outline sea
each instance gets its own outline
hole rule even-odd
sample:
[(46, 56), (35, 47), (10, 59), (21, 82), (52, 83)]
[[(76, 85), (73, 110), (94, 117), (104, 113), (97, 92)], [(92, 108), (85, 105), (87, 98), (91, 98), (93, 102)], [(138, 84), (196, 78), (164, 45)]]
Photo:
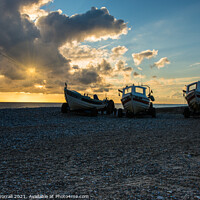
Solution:
[[(62, 105), (62, 103), (41, 103), (35, 102), (37, 103), (33, 102), (34, 103), (30, 102), (0, 102), (0, 109), (5, 109), (9, 108), (10, 109), (27, 108), (31, 108), (48, 107), (61, 107)], [(186, 104), (154, 104), (154, 107), (157, 108), (174, 107), (186, 106)], [(115, 107), (118, 108), (116, 109), (123, 108), (121, 103), (115, 103)]]

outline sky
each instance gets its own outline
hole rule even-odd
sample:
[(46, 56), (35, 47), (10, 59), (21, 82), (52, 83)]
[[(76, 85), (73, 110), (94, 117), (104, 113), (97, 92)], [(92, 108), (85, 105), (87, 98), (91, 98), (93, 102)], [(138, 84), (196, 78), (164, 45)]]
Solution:
[(102, 99), (107, 97), (119, 103), (118, 89), (121, 89), (127, 85), (138, 84), (148, 84), (153, 91), (156, 103), (185, 103), (182, 92), (185, 85), (200, 80), (200, 4), (199, 0), (99, 0), (0, 0), (0, 102), (64, 102), (64, 83), (67, 82), (69, 89), (75, 90), (81, 93), (96, 94)]

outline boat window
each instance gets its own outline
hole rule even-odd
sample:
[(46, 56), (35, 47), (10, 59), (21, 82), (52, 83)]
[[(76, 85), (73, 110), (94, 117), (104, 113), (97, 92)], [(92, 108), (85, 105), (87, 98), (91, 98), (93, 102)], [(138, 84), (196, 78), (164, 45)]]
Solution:
[(124, 90), (124, 94), (132, 93), (131, 92), (131, 88), (128, 88)]
[(189, 86), (188, 90), (189, 92), (193, 90), (196, 90), (197, 86), (196, 82), (195, 84)]
[(135, 87), (135, 92), (137, 93), (144, 94), (144, 89), (139, 87)]

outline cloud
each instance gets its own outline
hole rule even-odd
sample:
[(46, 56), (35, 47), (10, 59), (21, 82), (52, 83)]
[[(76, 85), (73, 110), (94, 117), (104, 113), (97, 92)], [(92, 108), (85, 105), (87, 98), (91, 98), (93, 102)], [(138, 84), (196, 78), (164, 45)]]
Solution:
[(80, 71), (75, 73), (74, 76), (75, 77), (77, 77), (77, 81), (78, 81), (83, 84), (89, 84), (94, 83), (101, 82), (101, 78), (100, 77), (96, 71), (97, 70), (91, 69), (81, 69)]
[(133, 74), (134, 78), (138, 78), (142, 79), (146, 77), (147, 76), (137, 73), (139, 72), (134, 72)]
[(147, 58), (145, 59), (149, 59), (156, 56), (158, 54), (158, 50), (154, 50), (154, 48), (151, 52), (151, 50), (146, 50), (139, 53), (133, 53), (132, 55), (134, 62), (136, 66), (142, 64), (140, 63), (144, 60), (143, 59)]
[(106, 58), (105, 59), (110, 55), (106, 49), (99, 49), (93, 48), (88, 45), (84, 45), (78, 44), (74, 43), (76, 44), (67, 44), (63, 46), (60, 48), (59, 49), (62, 55), (67, 59), (71, 60), (71, 64), (77, 65), (80, 67), (85, 67), (89, 63), (93, 63), (97, 64), (97, 63), (101, 62), (102, 58)]
[(101, 63), (99, 64), (98, 65), (97, 69), (99, 73), (106, 75), (108, 75), (108, 73), (112, 71), (112, 67), (111, 64), (104, 59), (103, 59)]
[(114, 57), (117, 57), (122, 55), (126, 53), (128, 50), (125, 46), (120, 46), (112, 48), (112, 52)]
[(151, 67), (151, 68), (156, 67), (159, 69), (164, 67), (166, 64), (170, 64), (170, 61), (166, 58), (168, 57), (164, 57), (162, 58), (158, 61), (154, 63)]
[(125, 61), (119, 60), (116, 64), (116, 69), (118, 72), (122, 71), (126, 72), (130, 71), (129, 72), (133, 70), (134, 69), (130, 67), (126, 67), (127, 63)]
[(136, 72), (133, 73), (134, 76), (138, 76), (140, 74)]
[(13, 66), (9, 65), (9, 67), (3, 69), (1, 73), (5, 74), (3, 75), (11, 79), (12, 80), (24, 80), (26, 79), (26, 75), (23, 70), (24, 69), (16, 69), (15, 66), (11, 65)]
[[(58, 74), (66, 75), (70, 67), (69, 65), (69, 61), (62, 56), (59, 51), (54, 44), (44, 44), (41, 39), (40, 31), (33, 21), (32, 22), (28, 15), (26, 15), (19, 12), (24, 6), (43, 5), (45, 1), (39, 0), (34, 1), (30, 0), (25, 1), (23, 0), (14, 1), (6, 0), (2, 0), (0, 10), (0, 47), (1, 63), (3, 67), (1, 67), (0, 72), (1, 73), (12, 80), (19, 80), (30, 79), (30, 76), (26, 73), (27, 69), (34, 66), (37, 70), (38, 76), (35, 76), (35, 79), (41, 76), (40, 74), (42, 73), (45, 80), (49, 76), (55, 76)], [(22, 84), (22, 92), (23, 90), (23, 82)]]
[(112, 16), (111, 16), (106, 8), (97, 9), (93, 7), (91, 10), (83, 14), (77, 14), (70, 17), (67, 16), (58, 12), (51, 12), (48, 16), (43, 16), (38, 19), (36, 24), (40, 31), (42, 40), (45, 42), (51, 42), (55, 43), (60, 46), (67, 42), (74, 42), (72, 41), (83, 42), (84, 40), (93, 41), (98, 41), (98, 40), (111, 38), (114, 39), (118, 38), (122, 34), (127, 34), (127, 27), (126, 23), (122, 20), (117, 20)]
[[(79, 83), (87, 85), (102, 83), (105, 87), (104, 77), (114, 74), (112, 65), (106, 60), (107, 50), (103, 49), (97, 49), (84, 45), (76, 49), (72, 44), (87, 41), (94, 41), (111, 38), (116, 39), (123, 34), (127, 34), (128, 29), (126, 24), (123, 20), (114, 18), (106, 8), (97, 9), (92, 7), (88, 12), (81, 14), (77, 14), (70, 17), (65, 15), (60, 11), (48, 12), (41, 9), (42, 6), (52, 1), (50, 0), (1, 0), (0, 13), (0, 67), (1, 83), (0, 91), (6, 91), (57, 93), (63, 93), (63, 84), (66, 79), (72, 84), (78, 87)], [(93, 67), (87, 65), (82, 66), (76, 63), (79, 59), (88, 61), (97, 60)], [(10, 87), (1, 87), (6, 85), (10, 85)], [(71, 44), (72, 50), (68, 48)], [(123, 50), (117, 52), (122, 53), (125, 49)], [(66, 44), (69, 44), (67, 48)]]
[(190, 75), (190, 77), (172, 78), (160, 78), (152, 79), (148, 81), (144, 82), (144, 84), (149, 85), (153, 91), (155, 96), (156, 102), (157, 103), (185, 103), (184, 99), (182, 95), (183, 94), (182, 91), (184, 86), (189, 84), (195, 81), (196, 80), (200, 79), (200, 76), (191, 77)]
[(97, 93), (109, 92), (109, 88), (103, 87), (98, 88), (100, 89), (94, 89), (94, 92)]
[[(9, 51), (10, 52), (12, 47), (24, 43), (28, 44), (33, 42), (35, 38), (38, 38), (40, 34), (39, 31), (32, 21), (30, 21), (28, 16), (26, 15), (21, 15), (18, 10), (22, 1), (17, 1), (3, 0), (1, 1), (0, 12), (0, 41), (0, 45), (5, 51)], [(31, 1), (25, 1), (25, 3), (29, 2)], [(16, 52), (12, 52), (15, 53), (16, 55)]]
[(93, 65), (94, 64), (89, 64), (84, 68), (80, 68), (77, 66), (75, 66), (75, 70), (76, 69), (73, 73), (71, 73), (70, 77), (67, 81), (71, 84), (82, 84), (86, 86), (84, 87), (88, 87), (91, 84), (99, 84), (104, 82), (104, 77), (112, 74), (113, 73), (113, 69), (110, 63), (104, 59), (102, 59), (102, 60), (99, 64)]
[(43, 6), (51, 2), (53, 2), (53, 0), (34, 0), (36, 1), (30, 0), (25, 1), (27, 2), (26, 4), (22, 4), (22, 5), (20, 9), (20, 13), (23, 14), (29, 15), (28, 16), (32, 19), (30, 20), (34, 20), (42, 16), (47, 15), (48, 15), (48, 12), (40, 8)]
[(151, 79), (151, 80), (146, 82), (145, 84), (149, 85), (153, 85), (156, 88), (160, 90), (165, 90), (163, 89), (170, 90), (173, 88), (176, 89), (176, 88), (180, 88), (181, 92), (182, 91), (182, 87), (184, 87), (186, 85), (190, 84), (190, 83), (195, 81), (193, 80), (198, 80), (200, 77), (198, 76), (196, 77), (190, 77), (176, 78), (172, 78), (166, 79), (168, 78), (163, 78)]
[(100, 63), (94, 64), (89, 63), (85, 68), (80, 68), (76, 65), (76, 70), (71, 73), (70, 78), (66, 81), (71, 85), (72, 85), (76, 84), (80, 86), (82, 85), (84, 86), (84, 90), (89, 87), (93, 89), (94, 92), (100, 92), (100, 91), (104, 92), (108, 92), (111, 86), (112, 86), (113, 80), (116, 76), (120, 75), (121, 76), (125, 79), (126, 79), (128, 75), (130, 80), (131, 73), (129, 73), (133, 70), (131, 67), (127, 67), (127, 63), (121, 60), (119, 61), (114, 65), (112, 65), (108, 60), (104, 59), (102, 59)]
[(72, 68), (76, 70), (80, 68), (79, 67), (78, 65), (74, 65)]
[(200, 65), (200, 62), (196, 62), (198, 63), (194, 63), (189, 66), (190, 67), (192, 67)]

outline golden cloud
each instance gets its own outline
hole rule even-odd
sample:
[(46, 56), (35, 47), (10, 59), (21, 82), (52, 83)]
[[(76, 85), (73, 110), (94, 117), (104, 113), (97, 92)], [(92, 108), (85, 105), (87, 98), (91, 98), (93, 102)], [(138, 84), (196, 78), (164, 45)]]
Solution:
[(140, 65), (142, 61), (146, 58), (147, 59), (149, 59), (156, 56), (158, 54), (158, 50), (154, 50), (154, 48), (151, 52), (151, 50), (146, 50), (139, 53), (133, 53), (132, 55), (134, 62), (136, 66)]
[(128, 50), (125, 46), (120, 46), (112, 48), (112, 50), (113, 56), (117, 57), (122, 55), (126, 53)]
[(163, 68), (166, 64), (170, 64), (170, 62), (167, 57), (163, 57), (165, 58), (162, 58), (158, 61), (154, 63), (151, 67), (157, 67), (158, 69)]

